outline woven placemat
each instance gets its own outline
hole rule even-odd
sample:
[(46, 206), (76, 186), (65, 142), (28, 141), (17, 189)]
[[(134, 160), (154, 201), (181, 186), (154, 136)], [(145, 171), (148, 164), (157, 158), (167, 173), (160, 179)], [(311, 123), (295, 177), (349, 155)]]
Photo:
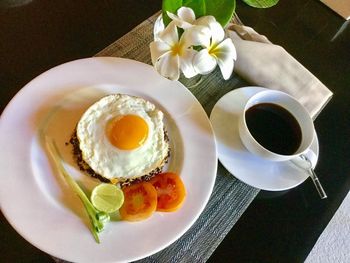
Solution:
[[(137, 262), (205, 262), (210, 256), (256, 196), (259, 190), (245, 184), (234, 177), (219, 163), (218, 168), (216, 182), (210, 199), (204, 211), (192, 227), (178, 240), (168, 247), (157, 253)], [(153, 39), (153, 27), (156, 19), (160, 13), (156, 13), (118, 40), (97, 54), (95, 56), (110, 56), (127, 58), (150, 64), (151, 60), (149, 45)], [(223, 80), (222, 75), (218, 69), (208, 75), (197, 78), (187, 79), (183, 77), (179, 79), (186, 87), (194, 87), (189, 89), (202, 105), (208, 115), (219, 98), (231, 90), (249, 85), (235, 74), (227, 81)], [(234, 19), (236, 23), (241, 23), (236, 16)]]
[[(200, 216), (190, 229), (180, 238), (168, 247), (157, 253), (136, 262), (204, 262), (208, 259), (250, 204), (259, 192), (259, 189), (247, 185), (237, 179), (232, 175), (219, 163), (215, 185), (209, 202)], [(154, 23), (161, 12), (158, 12), (125, 35), (94, 56), (104, 56), (119, 57), (131, 59), (145, 63), (151, 64), (151, 58), (149, 45), (153, 40), (153, 31)], [(224, 81), (218, 68), (208, 75), (187, 79), (181, 76), (179, 81), (185, 85), (199, 101), (208, 115), (209, 115), (213, 107), (220, 98), (231, 90), (250, 85), (234, 73), (229, 80)], [(332, 92), (325, 92), (327, 100), (323, 100), (320, 111), (331, 97)], [(236, 15), (232, 22), (236, 24), (242, 24)], [(66, 262), (61, 260), (54, 258), (58, 262)], [(328, 90), (325, 86), (323, 89)], [(322, 103), (314, 99), (318, 103)]]

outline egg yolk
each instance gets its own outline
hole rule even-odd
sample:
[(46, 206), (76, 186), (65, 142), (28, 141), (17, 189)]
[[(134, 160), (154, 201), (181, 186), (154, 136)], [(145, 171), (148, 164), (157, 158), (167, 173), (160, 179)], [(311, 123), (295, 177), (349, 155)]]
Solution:
[(130, 150), (135, 149), (142, 145), (145, 141), (147, 139), (149, 130), (146, 121), (142, 118), (136, 115), (125, 115), (120, 118), (116, 118), (111, 121), (107, 126), (107, 135), (111, 143), (116, 147), (123, 150)]

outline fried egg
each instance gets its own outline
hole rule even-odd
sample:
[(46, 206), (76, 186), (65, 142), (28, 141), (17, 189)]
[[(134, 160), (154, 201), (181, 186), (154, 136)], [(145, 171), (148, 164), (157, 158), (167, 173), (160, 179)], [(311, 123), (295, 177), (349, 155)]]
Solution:
[(107, 179), (121, 181), (132, 180), (145, 175), (158, 168), (163, 166), (164, 162), (168, 155), (169, 149), (169, 145), (165, 136), (165, 132), (163, 120), (163, 113), (150, 102), (138, 97), (122, 94), (114, 94), (104, 97), (89, 107), (78, 122), (76, 132), (83, 160), (98, 174)]

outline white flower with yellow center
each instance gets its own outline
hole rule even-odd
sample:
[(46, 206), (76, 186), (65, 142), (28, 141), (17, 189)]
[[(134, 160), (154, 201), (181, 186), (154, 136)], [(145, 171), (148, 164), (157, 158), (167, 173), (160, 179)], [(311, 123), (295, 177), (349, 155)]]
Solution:
[[(156, 70), (162, 75), (172, 80), (177, 80), (180, 75), (180, 70), (184, 73), (185, 77), (190, 78), (198, 74), (209, 74), (218, 64), (225, 80), (229, 79), (233, 71), (234, 61), (237, 57), (235, 48), (230, 38), (225, 39), (225, 33), (222, 27), (213, 16), (206, 16), (196, 19), (195, 15), (192, 9), (186, 7), (182, 7), (177, 11), (177, 15), (168, 12), (167, 14), (172, 20), (165, 29), (161, 19), (158, 19), (155, 24), (154, 36), (154, 40), (150, 45), (152, 62)], [(179, 39), (179, 32), (183, 33)], [(178, 28), (184, 29), (179, 31)]]
[(201, 74), (207, 74), (213, 71), (217, 64), (219, 65), (222, 75), (225, 80), (229, 79), (232, 73), (234, 65), (234, 62), (237, 58), (236, 50), (234, 44), (230, 38), (223, 39), (225, 38), (225, 34), (224, 30), (220, 24), (216, 21), (214, 17), (210, 16), (200, 17), (195, 24), (205, 26), (209, 29), (210, 33), (204, 35), (204, 37), (200, 39), (201, 45), (204, 49), (200, 50), (194, 58), (193, 63), (196, 71)]
[(157, 36), (157, 40), (153, 41), (150, 45), (150, 47), (152, 62), (156, 70), (163, 76), (172, 80), (177, 80), (180, 75), (180, 69), (184, 73), (185, 77), (190, 78), (198, 74), (194, 69), (192, 62), (194, 57), (197, 52), (191, 48), (193, 35), (193, 30), (185, 32), (181, 35), (180, 40), (178, 33), (177, 28), (174, 22), (172, 22)]

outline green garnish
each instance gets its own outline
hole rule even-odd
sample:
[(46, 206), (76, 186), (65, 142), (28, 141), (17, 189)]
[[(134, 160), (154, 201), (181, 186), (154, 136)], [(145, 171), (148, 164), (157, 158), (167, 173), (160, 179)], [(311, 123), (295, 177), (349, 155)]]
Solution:
[(119, 209), (122, 205), (124, 201), (124, 195), (122, 190), (115, 185), (113, 184), (107, 183), (103, 183), (98, 185), (93, 189), (93, 190), (90, 197), (91, 202), (95, 208), (99, 210), (100, 211), (110, 214), (115, 212), (119, 210)]
[(73, 190), (78, 196), (82, 202), (87, 212), (90, 219), (91, 225), (91, 231), (97, 243), (101, 243), (98, 236), (98, 233), (104, 229), (105, 223), (109, 221), (110, 217), (108, 213), (97, 211), (90, 201), (74, 179), (70, 176), (62, 164), (62, 158), (58, 150), (56, 143), (50, 138), (46, 137), (45, 140), (48, 147), (50, 153), (58, 169), (63, 176), (66, 181)]

